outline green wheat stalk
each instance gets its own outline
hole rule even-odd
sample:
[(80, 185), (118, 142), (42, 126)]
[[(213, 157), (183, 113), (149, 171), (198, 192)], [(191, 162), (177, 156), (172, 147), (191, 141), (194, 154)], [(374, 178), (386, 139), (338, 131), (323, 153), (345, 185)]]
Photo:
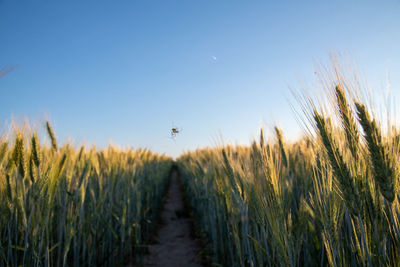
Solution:
[(40, 164), (40, 142), (37, 136), (37, 134), (33, 134), (31, 140), (31, 149), (32, 159), (37, 168)]
[(277, 127), (274, 128), (275, 130), (278, 141), (278, 144), (280, 149), (283, 162), (285, 167), (288, 167), (288, 163), (287, 156), (283, 139), (283, 136), (281, 130)]
[(394, 170), (391, 166), (389, 156), (382, 142), (381, 134), (375, 120), (371, 120), (370, 116), (364, 105), (360, 103), (356, 102), (355, 104), (359, 121), (364, 131), (364, 139), (366, 140), (370, 158), (372, 164), (374, 177), (379, 186), (381, 192), (385, 199), (392, 203), (395, 198), (395, 191), (394, 187), (395, 175), (396, 175)]
[(353, 177), (352, 177), (349, 169), (345, 163), (342, 156), (333, 141), (331, 132), (330, 127), (327, 126), (324, 118), (314, 109), (314, 118), (319, 133), (326, 151), (335, 176), (338, 180), (341, 191), (344, 196), (344, 200), (347, 206), (353, 215), (358, 215), (360, 211), (359, 200), (359, 195), (355, 186)]
[(56, 138), (53, 130), (49, 122), (47, 120), (46, 122), (46, 126), (47, 132), (51, 141), (52, 148), (56, 151), (58, 150), (58, 147)]
[(357, 151), (358, 147), (359, 133), (356, 125), (356, 121), (353, 116), (353, 114), (347, 101), (344, 90), (340, 87), (336, 85), (335, 91), (338, 108), (338, 112), (339, 112), (343, 127), (345, 130), (346, 140), (352, 155), (357, 163), (358, 157)]
[(11, 168), (12, 165), (15, 165), (18, 169), (19, 174), (23, 177), (25, 177), (26, 169), (26, 164), (24, 150), (24, 142), (23, 137), (21, 133), (17, 133), (16, 137), (13, 151), (12, 156), (9, 162), (9, 166), (7, 167)]

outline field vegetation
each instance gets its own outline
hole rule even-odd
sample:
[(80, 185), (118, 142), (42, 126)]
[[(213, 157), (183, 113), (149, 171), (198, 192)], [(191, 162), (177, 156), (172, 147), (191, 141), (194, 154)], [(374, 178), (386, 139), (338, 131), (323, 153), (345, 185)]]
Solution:
[(77, 149), (68, 144), (59, 147), (53, 130), (48, 121), (45, 126), (51, 145), (43, 145), (37, 133), (26, 127), (17, 128), (0, 139), (0, 266), (118, 266), (127, 261), (140, 260), (144, 251), (143, 244), (148, 239), (158, 215), (172, 162), (171, 158), (143, 150), (119, 149), (112, 146), (102, 150), (83, 146)]
[(224, 145), (216, 148), (206, 148), (184, 153), (174, 163), (171, 158), (144, 150), (119, 149), (112, 146), (101, 150), (91, 147), (74, 148), (70, 143), (59, 147), (53, 130), (49, 123), (44, 124), (50, 145), (44, 144), (38, 133), (27, 127), (14, 127), (13, 131), (0, 137), (0, 266), (117, 266), (135, 262), (142, 263), (146, 245), (157, 221), (171, 168), (177, 166), (190, 209), (193, 215), (197, 234), (204, 244), (201, 256), (214, 266), (400, 266), (400, 199), (399, 195), (400, 177), (400, 134), (391, 118), (380, 119), (365, 99), (361, 97), (360, 83), (349, 83), (336, 69), (331, 77), (322, 81), (323, 95), (316, 99), (307, 93), (297, 94), (305, 135), (294, 142), (288, 142), (280, 128), (274, 127), (272, 137), (266, 138), (262, 129), (258, 139), (249, 146)]
[(336, 79), (324, 85), (327, 102), (315, 100), (304, 93), (298, 97), (304, 112), (303, 121), (309, 128), (309, 133), (296, 142), (287, 143), (280, 128), (275, 128), (273, 138), (266, 139), (262, 129), (258, 141), (254, 141), (250, 147), (227, 145), (211, 149), (202, 149), (182, 155), (178, 160), (184, 185), (197, 223), (198, 233), (205, 241), (211, 262), (221, 266), (400, 266), (400, 201), (398, 193), (399, 181), (399, 135), (389, 122), (379, 120), (344, 80), (340, 74), (336, 73)]

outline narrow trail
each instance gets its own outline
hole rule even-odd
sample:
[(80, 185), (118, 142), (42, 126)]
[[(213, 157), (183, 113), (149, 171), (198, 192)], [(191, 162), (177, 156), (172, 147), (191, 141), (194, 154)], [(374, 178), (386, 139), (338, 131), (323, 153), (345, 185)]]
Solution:
[(197, 256), (200, 250), (200, 244), (193, 239), (190, 219), (185, 215), (183, 197), (179, 182), (179, 175), (177, 170), (173, 170), (171, 176), (170, 184), (161, 216), (162, 224), (158, 230), (155, 241), (156, 242), (149, 247), (149, 255), (146, 255), (144, 262), (144, 266), (167, 266), (184, 266), (193, 267), (202, 266)]

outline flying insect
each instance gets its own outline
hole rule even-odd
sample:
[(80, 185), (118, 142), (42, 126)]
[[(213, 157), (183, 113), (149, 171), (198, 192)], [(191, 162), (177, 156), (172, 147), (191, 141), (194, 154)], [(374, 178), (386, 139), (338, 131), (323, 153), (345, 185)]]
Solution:
[(171, 139), (175, 139), (175, 138), (179, 133), (180, 135), (181, 129), (177, 127), (173, 124), (173, 125), (170, 131), (170, 137)]

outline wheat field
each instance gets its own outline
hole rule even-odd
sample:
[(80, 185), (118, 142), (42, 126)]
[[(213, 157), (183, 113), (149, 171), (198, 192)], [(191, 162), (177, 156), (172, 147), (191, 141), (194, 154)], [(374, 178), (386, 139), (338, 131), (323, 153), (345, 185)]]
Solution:
[(27, 127), (13, 131), (10, 135), (0, 138), (0, 266), (119, 266), (130, 259), (139, 259), (143, 253), (142, 243), (148, 238), (158, 214), (172, 161), (169, 157), (156, 154), (146, 150), (122, 150), (111, 146), (102, 150), (83, 146), (77, 149), (69, 145), (58, 147), (53, 129), (47, 121), (46, 126), (51, 146), (42, 145), (36, 132), (31, 132)]
[(399, 182), (399, 135), (394, 128), (383, 134), (381, 122), (372, 117), (373, 112), (357, 99), (348, 97), (351, 92), (347, 92), (341, 83), (330, 85), (334, 111), (331, 118), (321, 110), (326, 109), (308, 97), (303, 103), (304, 111), (314, 135), (308, 135), (292, 143), (286, 143), (280, 128), (274, 128), (274, 138), (266, 140), (261, 129), (260, 138), (249, 147), (232, 146), (228, 145), (212, 149), (202, 149), (182, 155), (178, 160), (185, 186), (201, 237), (207, 242), (206, 250), (211, 262), (224, 266), (400, 266), (400, 211), (398, 190)]
[(133, 262), (141, 262), (158, 217), (172, 166), (178, 166), (184, 190), (194, 222), (197, 238), (203, 241), (202, 255), (211, 266), (400, 266), (400, 227), (399, 168), (400, 136), (394, 124), (384, 129), (385, 121), (379, 121), (375, 113), (340, 80), (327, 84), (325, 93), (332, 108), (305, 95), (299, 97), (302, 107), (304, 122), (309, 125), (309, 133), (294, 142), (286, 142), (285, 133), (275, 126), (273, 138), (266, 138), (262, 129), (260, 135), (250, 146), (238, 146), (226, 145), (214, 148), (206, 148), (184, 153), (174, 162), (172, 158), (145, 150), (119, 149), (113, 146), (103, 149), (83, 146), (76, 148), (69, 144), (59, 146), (50, 123), (45, 122), (48, 144), (43, 143), (44, 137), (26, 127), (17, 127), (0, 138), (0, 266), (119, 266)]

